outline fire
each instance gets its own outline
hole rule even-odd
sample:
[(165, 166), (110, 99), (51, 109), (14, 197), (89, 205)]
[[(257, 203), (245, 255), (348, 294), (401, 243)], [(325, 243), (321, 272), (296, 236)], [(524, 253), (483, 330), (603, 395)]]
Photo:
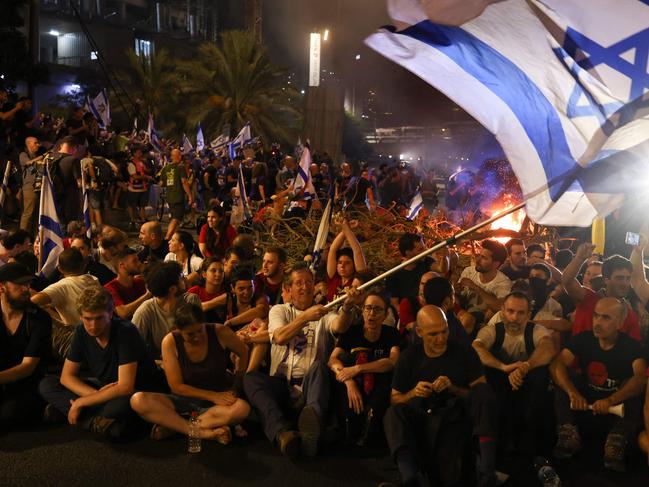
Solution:
[[(505, 216), (491, 224), (491, 230), (502, 229), (506, 229), (513, 230), (518, 232), (522, 226), (525, 216), (525, 211), (521, 209), (515, 212)], [(504, 194), (502, 200), (502, 202), (494, 204), (492, 208), (492, 215), (499, 213), (513, 207), (516, 203), (514, 200), (513, 195), (509, 194)], [(494, 239), (504, 244), (511, 239), (508, 237), (499, 237)]]

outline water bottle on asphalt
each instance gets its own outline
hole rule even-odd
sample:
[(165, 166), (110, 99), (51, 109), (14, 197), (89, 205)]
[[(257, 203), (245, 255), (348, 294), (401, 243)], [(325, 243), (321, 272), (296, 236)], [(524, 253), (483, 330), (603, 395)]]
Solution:
[(556, 471), (547, 459), (542, 457), (537, 457), (534, 461), (534, 466), (537, 472), (538, 478), (543, 487), (561, 487), (561, 481)]
[(201, 451), (200, 422), (197, 411), (193, 411), (190, 418), (189, 423), (188, 446), (188, 453), (197, 453)]

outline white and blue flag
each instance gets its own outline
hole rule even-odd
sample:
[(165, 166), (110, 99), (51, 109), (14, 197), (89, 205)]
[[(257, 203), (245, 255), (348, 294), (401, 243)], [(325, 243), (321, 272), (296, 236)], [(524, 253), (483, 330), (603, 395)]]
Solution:
[(620, 206), (626, 193), (647, 185), (649, 133), (649, 74), (647, 69), (649, 42), (649, 0), (517, 0), (470, 2), (455, 0), (436, 2), (413, 0), (390, 0), (388, 8), (396, 26), (383, 29), (366, 40), (369, 46), (412, 72), (451, 98), (496, 136), (509, 160), (525, 195), (528, 217), (541, 224), (589, 226), (595, 216), (604, 216)]
[(247, 193), (245, 185), (245, 181), (242, 170), (242, 164), (239, 164), (238, 172), (237, 177), (238, 190), (239, 194), (239, 206), (245, 221), (252, 219), (252, 214), (248, 205), (248, 200)]
[(224, 148), (228, 145), (229, 141), (229, 136), (225, 134), (221, 134), (218, 136), (210, 142), (210, 148), (215, 151), (217, 151)]
[(319, 225), (312, 253), (312, 260), (310, 266), (312, 270), (317, 268), (322, 256), (322, 253), (326, 245), (328, 239), (331, 223), (333, 198), (329, 198), (328, 202), (322, 215)]
[(46, 167), (43, 173), (40, 203), (39, 229), (40, 239), (40, 275), (48, 277), (55, 271), (58, 264), (58, 258), (64, 249), (63, 240), (63, 233), (55, 202), (55, 197), (48, 167)]
[(86, 229), (86, 236), (90, 239), (92, 238), (92, 234), (89, 199), (89, 194), (88, 175), (86, 174), (86, 170), (83, 166), (84, 161), (87, 161), (87, 164), (93, 164), (92, 158), (82, 159), (82, 168), (81, 175), (82, 181), (82, 185), (83, 213), (83, 217), (84, 225)]
[(194, 149), (189, 139), (186, 135), (187, 134), (183, 134), (182, 140), (181, 147), (182, 154), (186, 155), (189, 154), (194, 151)]
[(94, 117), (97, 121), (100, 127), (104, 129), (110, 125), (111, 120), (109, 102), (107, 93), (105, 89), (102, 89), (97, 96), (93, 100), (87, 97), (86, 101), (87, 105), (87, 111), (93, 114)]
[(415, 219), (420, 211), (424, 206), (423, 201), (422, 195), (420, 189), (418, 188), (410, 203), (407, 216), (406, 218), (411, 221)]
[(297, 173), (293, 183), (293, 191), (296, 193), (302, 192), (302, 199), (310, 199), (316, 197), (316, 193), (311, 176), (310, 168), (312, 161), (309, 145), (307, 140), (307, 144), (303, 147), (297, 169)]
[(146, 131), (147, 137), (149, 142), (157, 152), (162, 152), (162, 145), (158, 137), (155, 127), (154, 123), (154, 119), (152, 113), (149, 113), (147, 127)]
[(243, 146), (251, 142), (252, 138), (250, 126), (250, 123), (246, 123), (240, 131), (238, 135), (230, 142), (228, 146), (229, 150), (229, 155), (230, 159), (234, 159), (237, 154), (237, 150), (243, 148)]
[(196, 151), (199, 152), (203, 150), (205, 146), (204, 138), (202, 129), (200, 121), (198, 124), (196, 140)]

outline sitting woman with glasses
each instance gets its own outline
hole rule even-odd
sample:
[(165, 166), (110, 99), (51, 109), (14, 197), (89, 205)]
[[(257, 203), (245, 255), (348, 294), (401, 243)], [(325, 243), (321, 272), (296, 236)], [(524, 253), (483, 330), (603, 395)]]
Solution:
[[(344, 425), (346, 442), (362, 445), (375, 438), (380, 432), (383, 416), (390, 403), (390, 394), (392, 373), (400, 353), (400, 336), (396, 328), (385, 325), (389, 300), (377, 291), (370, 291), (364, 299), (362, 309), (362, 322), (349, 328), (347, 332), (339, 337), (328, 364), (336, 377), (340, 402), (340, 415)], [(346, 301), (341, 312), (345, 311)]]

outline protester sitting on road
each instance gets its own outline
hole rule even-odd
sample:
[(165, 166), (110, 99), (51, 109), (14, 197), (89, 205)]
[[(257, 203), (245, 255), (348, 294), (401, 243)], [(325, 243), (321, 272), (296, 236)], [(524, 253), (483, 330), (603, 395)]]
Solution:
[[(248, 354), (247, 348), (228, 327), (205, 322), (204, 315), (199, 305), (183, 304), (175, 312), (175, 329), (166, 335), (162, 342), (162, 364), (172, 394), (163, 394), (151, 392), (136, 392), (131, 399), (131, 406), (142, 418), (153, 424), (151, 438), (157, 440), (167, 437), (175, 432), (188, 435), (190, 426), (186, 417), (196, 411), (199, 415), (199, 437), (206, 439), (212, 439), (222, 444), (228, 444), (232, 437), (229, 425), (238, 424), (248, 416), (250, 408), (247, 402), (237, 397), (240, 390), (242, 376), (247, 366)], [(235, 379), (227, 371), (229, 351), (238, 356), (238, 366), (235, 370)]]
[[(416, 299), (418, 295), (418, 291), (422, 275), (431, 270), (434, 261), (431, 257), (426, 256), (390, 275), (386, 280), (387, 289), (391, 297), (392, 304), (396, 309), (400, 309), (400, 304), (403, 299)], [(423, 238), (420, 234), (410, 233), (404, 233), (399, 240), (398, 247), (402, 262), (404, 262), (418, 255), (425, 250)], [(411, 320), (401, 318), (402, 322)]]
[(191, 235), (185, 231), (176, 231), (173, 235), (169, 242), (169, 252), (165, 258), (165, 262), (178, 262), (182, 268), (182, 273), (188, 285), (191, 286), (197, 283), (200, 279), (200, 270), (203, 259), (195, 253), (196, 244)]
[(201, 266), (201, 275), (204, 285), (196, 285), (188, 289), (188, 293), (194, 294), (198, 296), (202, 304), (202, 309), (205, 314), (207, 322), (214, 323), (223, 323), (227, 318), (226, 304), (228, 299), (228, 293), (224, 285), (224, 268), (222, 260), (217, 257), (207, 257), (203, 262)]
[(157, 360), (161, 358), (161, 344), (164, 336), (175, 327), (175, 312), (177, 307), (184, 303), (196, 304), (200, 306), (200, 299), (194, 294), (185, 293), (185, 281), (182, 275), (180, 264), (173, 262), (154, 263), (146, 269), (143, 276), (148, 290), (153, 296), (140, 305), (133, 315), (132, 322), (137, 328), (144, 340), (148, 350), (152, 357)]
[(375, 291), (370, 291), (365, 297), (362, 307), (362, 323), (357, 323), (338, 338), (328, 364), (336, 377), (340, 402), (339, 415), (343, 420), (346, 442), (356, 442), (361, 446), (378, 437), (385, 412), (390, 402), (390, 387), (392, 379), (392, 372), (399, 356), (399, 345), (401, 338), (396, 328), (384, 325), (390, 300)]
[(38, 384), (44, 373), (44, 361), (49, 358), (51, 345), (51, 318), (47, 313), (32, 304), (30, 300), (30, 284), (35, 275), (28, 268), (17, 262), (0, 266), (0, 434), (25, 422), (29, 423), (40, 417), (45, 406), (37, 391)]
[(139, 239), (143, 246), (143, 248), (138, 255), (139, 259), (144, 263), (152, 263), (156, 261), (163, 261), (169, 252), (168, 244), (167, 240), (163, 240), (162, 229), (161, 225), (157, 222), (152, 221), (142, 224), (139, 234)]
[(199, 248), (204, 257), (216, 256), (222, 259), (225, 255), (226, 250), (232, 246), (237, 233), (234, 227), (228, 223), (225, 214), (225, 209), (221, 206), (212, 206), (207, 213), (207, 223), (202, 226), (200, 230), (199, 241)]
[[(341, 226), (342, 230), (336, 237), (331, 244), (327, 258), (327, 284), (328, 288), (327, 297), (328, 301), (332, 301), (338, 297), (342, 296), (351, 287), (351, 283), (355, 272), (365, 270), (366, 266), (365, 258), (359, 242), (350, 227), (347, 221), (343, 220)], [(350, 247), (342, 247), (346, 240)]]
[(143, 265), (138, 258), (135, 250), (127, 247), (126, 249), (116, 255), (115, 260), (117, 264), (118, 275), (115, 279), (104, 285), (104, 286), (112, 295), (115, 307), (115, 313), (121, 318), (127, 320), (131, 318), (136, 310), (143, 302), (152, 297), (151, 293), (146, 289), (146, 285), (142, 276)]
[[(60, 377), (48, 376), (41, 381), (39, 388), (41, 395), (51, 405), (49, 417), (53, 418), (55, 410), (72, 425), (81, 427), (109, 439), (120, 439), (133, 433), (137, 416), (133, 414), (129, 404), (130, 396), (137, 390), (160, 391), (163, 382), (154, 362), (147, 353), (144, 342), (133, 325), (115, 317), (112, 297), (108, 291), (100, 287), (91, 287), (81, 292), (76, 301), (82, 324), (76, 327), (73, 340)], [(89, 374), (80, 375), (82, 365), (87, 366)]]
[(255, 275), (255, 288), (257, 292), (265, 294), (268, 298), (268, 302), (272, 305), (282, 303), (281, 298), (281, 288), (284, 278), (284, 274), (287, 262), (287, 255), (285, 249), (278, 247), (268, 247), (264, 253), (262, 260), (262, 268), (260, 272)]
[(91, 242), (89, 238), (84, 235), (82, 236), (76, 236), (70, 240), (70, 247), (79, 249), (85, 261), (85, 271), (98, 279), (100, 284), (104, 285), (117, 277), (116, 273), (105, 265), (97, 261), (92, 251)]
[[(581, 449), (581, 440), (578, 427), (604, 425), (609, 429), (604, 450), (604, 467), (616, 471), (625, 471), (625, 454), (629, 442), (635, 442), (641, 422), (642, 407), (641, 396), (645, 392), (647, 363), (639, 343), (622, 331), (628, 309), (627, 305), (615, 297), (603, 297), (594, 304), (591, 329), (575, 335), (554, 361), (551, 368), (553, 379), (557, 387), (555, 391), (555, 409), (558, 439), (552, 454), (557, 458), (568, 459)], [(610, 407), (624, 404), (624, 417), (614, 417), (612, 424), (606, 420)], [(579, 370), (572, 368), (575, 363), (579, 363)]]

